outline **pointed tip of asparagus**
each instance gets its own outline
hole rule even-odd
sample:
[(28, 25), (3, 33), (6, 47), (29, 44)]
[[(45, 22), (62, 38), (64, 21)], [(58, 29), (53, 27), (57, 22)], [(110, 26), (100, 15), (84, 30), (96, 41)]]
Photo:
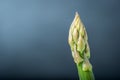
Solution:
[(75, 15), (75, 17), (79, 17), (80, 19), (80, 16), (78, 12), (76, 12)]
[(78, 13), (77, 11), (75, 14), (75, 16), (72, 23), (70, 27), (68, 39), (68, 42), (70, 46), (72, 51), (74, 52), (74, 48), (73, 50), (74, 46), (76, 46), (76, 50), (80, 53), (80, 57), (81, 56), (87, 55), (85, 56), (90, 57), (89, 54), (90, 56), (90, 49), (88, 47), (87, 43), (88, 39), (87, 34), (85, 28), (85, 27), (82, 22)]
[(75, 14), (78, 15), (79, 15), (77, 11)]

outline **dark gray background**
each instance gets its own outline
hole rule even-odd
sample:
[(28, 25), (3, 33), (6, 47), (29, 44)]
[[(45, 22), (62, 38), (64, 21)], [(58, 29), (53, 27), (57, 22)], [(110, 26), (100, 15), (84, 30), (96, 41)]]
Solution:
[(91, 50), (91, 58), (90, 60), (93, 66), (93, 69), (96, 79), (106, 80), (107, 79), (112, 79), (114, 80), (120, 78), (119, 74), (120, 72), (120, 62), (119, 64), (120, 58), (120, 34), (119, 36), (120, 28), (120, 0), (0, 0), (0, 78), (6, 78), (10, 79), (12, 78), (19, 79), (17, 78), (26, 79), (71, 79), (75, 80), (78, 79), (77, 70), (72, 58), (70, 49), (67, 41), (68, 35), (69, 27), (74, 17), (76, 11), (78, 11), (84, 24), (85, 24), (88, 34), (89, 38), (89, 42)]

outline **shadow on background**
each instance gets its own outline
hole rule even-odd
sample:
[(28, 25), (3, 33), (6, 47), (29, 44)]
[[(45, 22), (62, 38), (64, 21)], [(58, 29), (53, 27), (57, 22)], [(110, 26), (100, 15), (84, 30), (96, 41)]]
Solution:
[(96, 78), (96, 80), (105, 80), (110, 79), (116, 80), (120, 79), (119, 73), (120, 71), (120, 63), (119, 65), (120, 57), (120, 51), (119, 47), (120, 43), (120, 38), (119, 34), (120, 30), (120, 0), (91, 0), (93, 1), (87, 0), (32, 0), (0, 0), (0, 79), (12, 79), (23, 80), (21, 79), (30, 80), (40, 79), (46, 80), (44, 79), (51, 80), (49, 79), (56, 80), (64, 80), (62, 79), (71, 80), (78, 80), (77, 70), (72, 58), (70, 49), (67, 41), (68, 35), (69, 27), (74, 17), (76, 11), (78, 11), (84, 24), (85, 24), (88, 34), (89, 38), (89, 42), (91, 50), (91, 58), (90, 60), (93, 66), (93, 70)]

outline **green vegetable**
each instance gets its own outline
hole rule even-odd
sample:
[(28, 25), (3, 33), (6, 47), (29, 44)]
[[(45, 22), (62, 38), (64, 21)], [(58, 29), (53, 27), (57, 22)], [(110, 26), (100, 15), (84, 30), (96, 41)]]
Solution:
[(78, 15), (77, 11), (74, 19), (72, 23), (69, 31), (69, 35), (68, 40), (72, 53), (73, 58), (75, 63), (76, 63), (78, 71), (79, 79), (82, 80), (95, 80), (94, 75), (92, 70), (92, 66), (90, 62), (89, 63), (90, 54), (90, 50), (88, 42), (88, 38), (86, 30), (81, 20), (80, 21), (79, 13)]

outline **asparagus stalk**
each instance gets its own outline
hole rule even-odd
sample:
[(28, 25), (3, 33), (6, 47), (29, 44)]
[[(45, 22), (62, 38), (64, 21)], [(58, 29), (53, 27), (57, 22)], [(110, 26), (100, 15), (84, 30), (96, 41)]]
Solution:
[(72, 54), (74, 61), (76, 64), (78, 71), (79, 79), (82, 80), (95, 80), (94, 75), (92, 70), (92, 66), (90, 62), (89, 63), (90, 54), (90, 50), (88, 42), (88, 38), (86, 30), (81, 20), (80, 21), (80, 17), (78, 13), (76, 12), (75, 18), (74, 19), (70, 27), (68, 41), (69, 44), (72, 52)]

